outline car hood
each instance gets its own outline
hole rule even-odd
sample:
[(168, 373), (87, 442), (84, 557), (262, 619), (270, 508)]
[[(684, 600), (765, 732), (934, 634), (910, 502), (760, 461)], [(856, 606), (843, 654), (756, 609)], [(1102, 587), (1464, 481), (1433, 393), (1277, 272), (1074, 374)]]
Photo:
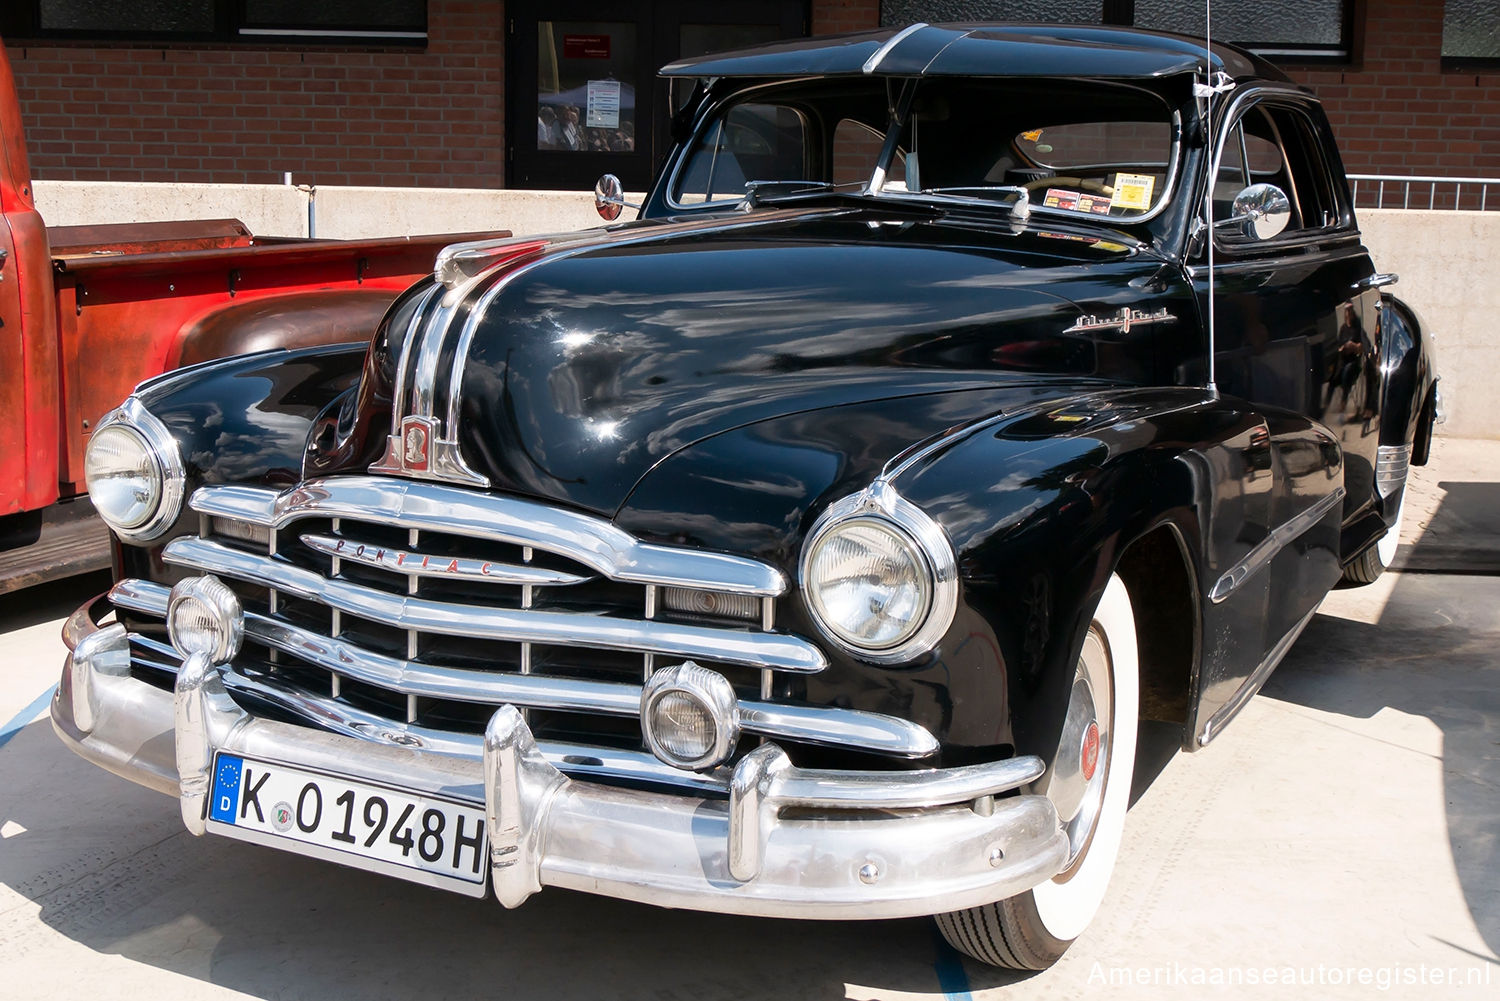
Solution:
[[(907, 409), (943, 416), (894, 423), (918, 438), (941, 429), (945, 407), (907, 407), (916, 398), (1122, 375), (1102, 360), (1095, 338), (1064, 333), (1081, 315), (1076, 292), (1094, 299), (1101, 270), (1148, 267), (1123, 244), (1075, 235), (984, 231), (931, 218), (891, 218), (845, 209), (754, 213), (709, 224), (643, 224), (547, 248), (471, 282), (436, 333), (439, 287), (428, 304), (420, 287), (395, 306), (372, 347), (359, 392), (344, 413), (339, 434), (313, 443), (309, 472), (363, 469), (378, 459), (404, 415), (423, 405), (439, 419), (432, 436), (453, 438), (468, 467), (498, 489), (561, 502), (612, 517), (651, 469), (693, 443), (768, 419), (861, 405), (861, 412), (899, 416)], [(1116, 272), (1108, 284), (1120, 290), (1126, 281)], [(444, 415), (457, 415), (456, 429), (443, 426)], [(840, 424), (856, 440), (862, 430)]]

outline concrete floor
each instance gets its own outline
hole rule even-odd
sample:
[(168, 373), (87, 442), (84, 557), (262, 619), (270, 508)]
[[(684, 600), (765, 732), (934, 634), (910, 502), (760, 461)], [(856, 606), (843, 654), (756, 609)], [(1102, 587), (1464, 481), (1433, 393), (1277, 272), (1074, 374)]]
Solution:
[(59, 619), (106, 582), (82, 578), (0, 600), (0, 968), (0, 998), (140, 997), (645, 999), (900, 998), (943, 995), (992, 999), (1067, 998), (1096, 993), (1125, 998), (1496, 998), (1500, 991), (1500, 578), (1477, 572), (1452, 553), (1500, 546), (1500, 530), (1482, 539), (1500, 506), (1499, 442), (1443, 442), (1433, 467), (1416, 471), (1403, 556), (1421, 557), (1425, 539), (1443, 545), (1416, 564), (1439, 572), (1388, 574), (1372, 587), (1333, 593), (1261, 695), (1208, 751), (1189, 756), (1174, 752), (1175, 734), (1157, 729), (1143, 735), (1138, 787), (1116, 876), (1097, 922), (1055, 970), (1024, 978), (958, 959), (923, 920), (825, 924), (750, 920), (663, 910), (548, 889), (517, 911), (226, 840), (187, 836), (172, 801), (111, 776), (66, 752), (41, 714), (62, 660)]

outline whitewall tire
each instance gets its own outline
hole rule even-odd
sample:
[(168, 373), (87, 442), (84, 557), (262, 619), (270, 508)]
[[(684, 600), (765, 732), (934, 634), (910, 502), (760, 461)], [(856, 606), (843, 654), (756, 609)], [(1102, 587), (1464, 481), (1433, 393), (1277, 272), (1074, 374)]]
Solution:
[(1139, 671), (1133, 611), (1125, 585), (1118, 576), (1112, 576), (1094, 613), (1077, 660), (1070, 703), (1057, 755), (1037, 787), (1053, 800), (1070, 843), (1070, 859), (1056, 878), (1007, 900), (937, 916), (938, 927), (956, 949), (985, 963), (1016, 969), (1044, 969), (1056, 962), (1093, 919), (1104, 897), (1121, 844), (1133, 775), (1139, 714)]

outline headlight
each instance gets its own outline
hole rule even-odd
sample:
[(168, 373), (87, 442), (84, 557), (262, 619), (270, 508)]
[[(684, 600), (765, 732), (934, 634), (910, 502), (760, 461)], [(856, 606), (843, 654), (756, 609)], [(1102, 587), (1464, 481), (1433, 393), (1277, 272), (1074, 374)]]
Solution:
[(100, 516), (118, 536), (129, 541), (144, 542), (157, 537), (179, 515), (185, 480), (179, 450), (167, 429), (133, 397), (105, 418), (91, 437), (85, 456), (85, 474), (90, 498)]
[(930, 650), (947, 630), (956, 608), (956, 560), (946, 536), (932, 519), (883, 483), (871, 490), (836, 503), (819, 519), (804, 548), (801, 575), (804, 594), (815, 621), (832, 639), (861, 658), (881, 663), (907, 661)]

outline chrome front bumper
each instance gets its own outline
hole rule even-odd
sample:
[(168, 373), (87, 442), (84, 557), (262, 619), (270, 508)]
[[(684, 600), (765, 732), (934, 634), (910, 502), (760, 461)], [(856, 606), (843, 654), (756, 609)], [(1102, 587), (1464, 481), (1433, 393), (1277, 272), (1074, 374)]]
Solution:
[(1034, 793), (995, 798), (1036, 781), (1044, 767), (1038, 758), (911, 772), (798, 770), (776, 744), (763, 744), (736, 765), (726, 798), (620, 788), (568, 777), (539, 751), (519, 709), (502, 705), (490, 719), (479, 760), (363, 740), (250, 716), (230, 698), (217, 668), (194, 658), (183, 665), (172, 693), (130, 676), (130, 644), (122, 625), (95, 626), (85, 605), (64, 630), (72, 650), (51, 708), (55, 730), (77, 753), (117, 774), (179, 799), (187, 829), (204, 834), (211, 767), (218, 750), (483, 805), (490, 838), (490, 876), (495, 895), (505, 906), (515, 907), (543, 886), (559, 886), (659, 905), (747, 915), (841, 919), (906, 917), (951, 911), (1012, 896), (1054, 876), (1064, 864), (1069, 847), (1050, 800)]

